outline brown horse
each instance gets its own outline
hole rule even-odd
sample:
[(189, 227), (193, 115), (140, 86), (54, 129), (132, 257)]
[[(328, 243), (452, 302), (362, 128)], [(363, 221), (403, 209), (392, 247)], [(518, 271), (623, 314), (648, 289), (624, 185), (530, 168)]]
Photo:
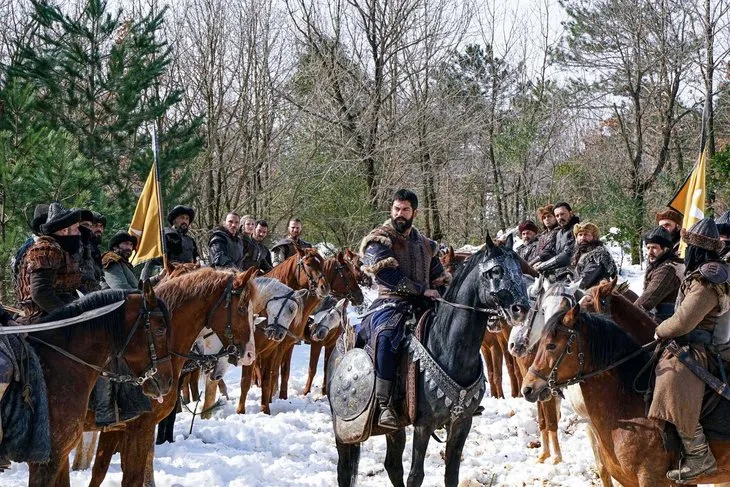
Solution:
[[(648, 364), (649, 356), (626, 332), (601, 315), (582, 312), (577, 305), (566, 311), (561, 311), (550, 320), (538, 347), (536, 358), (523, 383), (523, 395), (530, 401), (543, 400), (553, 391), (583, 376), (580, 386), (585, 407), (597, 434), (598, 446), (607, 471), (624, 486), (646, 486), (675, 485), (664, 476), (668, 470), (677, 467), (678, 451), (667, 452), (662, 441), (664, 422), (646, 417), (644, 397), (633, 390), (638, 373)], [(695, 482), (704, 484), (730, 481), (730, 442), (711, 442), (710, 447), (717, 460), (718, 469), (715, 474), (698, 478)], [(609, 371), (609, 366), (635, 353), (639, 354)]]
[(487, 370), (487, 377), (490, 387), (490, 396), (497, 398), (505, 398), (502, 383), (502, 362), (506, 363), (511, 389), (511, 397), (519, 397), (522, 377), (520, 369), (516, 365), (514, 358), (506, 351), (511, 329), (508, 325), (498, 322), (500, 328), (496, 333), (491, 331), (489, 327), (487, 329), (482, 340), (481, 351)]
[[(331, 289), (330, 294), (335, 300), (346, 299), (357, 307), (363, 303), (364, 297), (358, 283), (363, 281), (364, 275), (356, 264), (359, 260), (354, 259), (357, 255), (347, 249), (344, 253), (340, 252), (325, 261), (325, 277), (330, 284)], [(310, 340), (310, 355), (307, 381), (303, 391), (304, 395), (309, 394), (317, 369), (319, 358), (322, 348), (326, 349), (324, 362), (326, 365), (341, 331), (341, 327), (335, 327), (322, 337), (317, 333), (312, 333), (312, 328), (308, 326), (305, 330), (305, 339)], [(286, 374), (282, 371), (282, 384), (280, 390), (280, 398), (286, 398), (287, 384), (284, 383), (283, 376), (288, 379), (291, 356), (291, 351), (283, 363), (287, 368)], [(325, 376), (323, 380), (322, 394), (326, 395), (327, 391), (326, 387), (327, 379), (325, 366)]]
[[(171, 390), (173, 372), (167, 346), (170, 329), (167, 308), (157, 298), (149, 283), (145, 282), (142, 294), (113, 290), (94, 292), (50, 314), (45, 320), (54, 320), (77, 316), (83, 312), (122, 300), (126, 302), (119, 312), (66, 328), (29, 334), (28, 340), (40, 359), (47, 391), (51, 437), (51, 453), (48, 463), (29, 463), (29, 486), (70, 485), (68, 457), (82, 432), (90, 395), (101, 369), (114, 357), (118, 357), (125, 362), (136, 377), (128, 381), (141, 384), (144, 394), (157, 399)], [(60, 353), (59, 349), (86, 363), (82, 363)]]
[[(255, 336), (258, 357), (256, 364), (261, 374), (261, 411), (270, 415), (270, 404), (274, 387), (278, 380), (278, 375), (285, 352), (298, 341), (291, 336), (302, 337), (308, 317), (319, 301), (329, 293), (329, 285), (324, 275), (324, 260), (315, 249), (302, 249), (296, 248), (296, 253), (277, 266), (264, 276), (277, 279), (294, 290), (305, 289), (309, 291), (308, 297), (304, 301), (304, 309), (299, 319), (292, 323), (289, 330), (290, 334), (281, 342), (271, 340), (263, 333), (257, 330)], [(254, 366), (243, 367), (241, 382), (241, 394), (237, 408), (237, 413), (241, 414), (245, 413), (245, 401), (251, 385), (254, 370)]]
[(126, 423), (126, 428), (118, 431), (106, 431), (101, 433), (90, 485), (97, 486), (103, 481), (113, 454), (118, 448), (121, 453), (123, 473), (122, 485), (151, 485), (153, 472), (154, 436), (155, 426), (169, 414), (175, 406), (178, 398), (178, 381), (187, 355), (203, 328), (207, 327), (216, 332), (226, 346), (232, 346), (237, 349), (244, 348), (243, 356), (239, 356), (245, 366), (254, 361), (252, 325), (255, 311), (253, 304), (257, 298), (257, 289), (252, 278), (256, 273), (255, 269), (236, 274), (210, 268), (204, 268), (186, 273), (171, 274), (155, 289), (169, 304), (173, 319), (173, 331), (169, 346), (173, 353), (172, 365), (174, 378), (172, 390), (163, 397), (163, 402), (153, 404), (152, 410)]

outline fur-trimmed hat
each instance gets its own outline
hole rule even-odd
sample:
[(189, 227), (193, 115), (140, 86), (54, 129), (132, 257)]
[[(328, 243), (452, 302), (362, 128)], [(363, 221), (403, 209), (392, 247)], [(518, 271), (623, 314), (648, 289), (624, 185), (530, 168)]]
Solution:
[(48, 215), (49, 208), (49, 204), (37, 204), (34, 209), (33, 217), (30, 223), (31, 229), (35, 235), (40, 235), (42, 232), (40, 228), (42, 224), (46, 223)]
[(724, 236), (730, 236), (730, 211), (727, 211), (715, 220), (716, 225), (720, 234)]
[(645, 244), (656, 244), (662, 247), (672, 248), (674, 244), (672, 240), (672, 235), (665, 229), (661, 226), (657, 226), (645, 234), (644, 239)]
[(687, 245), (690, 245), (718, 253), (722, 251), (724, 247), (724, 243), (720, 238), (720, 234), (714, 220), (710, 218), (704, 218), (692, 225), (689, 229), (682, 229), (681, 234), (682, 238)]
[(81, 222), (85, 221), (92, 222), (92, 224), (94, 220), (94, 216), (92, 211), (86, 209), (76, 208), (71, 208), (71, 210), (70, 211), (79, 213), (79, 221)]
[(548, 205), (541, 207), (538, 208), (536, 214), (539, 221), (542, 221), (545, 215), (549, 214), (552, 215), (553, 213), (554, 206), (552, 204), (548, 204)]
[(662, 220), (670, 220), (676, 223), (681, 226), (682, 225), (683, 215), (677, 211), (672, 208), (667, 208), (666, 210), (655, 213), (655, 220), (657, 224)]
[(597, 241), (600, 237), (600, 231), (598, 227), (594, 224), (590, 222), (583, 223), (576, 223), (573, 228), (573, 233), (575, 237), (580, 233), (591, 233)]
[(66, 209), (61, 203), (55, 202), (50, 204), (48, 212), (48, 216), (46, 222), (40, 226), (41, 234), (50, 235), (58, 231), (71, 226), (76, 223), (80, 223), (81, 219), (82, 211), (78, 209)]
[(188, 215), (191, 223), (193, 222), (195, 215), (195, 209), (181, 205), (176, 205), (170, 212), (167, 217), (167, 219), (170, 225), (173, 225), (174, 220), (179, 216), (184, 214)]
[(526, 230), (530, 230), (536, 233), (539, 233), (539, 229), (535, 223), (531, 220), (523, 220), (518, 226), (518, 230), (520, 234), (524, 231)]
[(116, 248), (123, 242), (128, 242), (132, 243), (133, 247), (136, 248), (138, 243), (137, 237), (126, 232), (121, 231), (112, 236), (109, 242), (109, 250), (112, 250)]
[(94, 211), (92, 211), (93, 217), (93, 223), (96, 224), (100, 224), (106, 227), (107, 223), (107, 217), (102, 214), (98, 212)]

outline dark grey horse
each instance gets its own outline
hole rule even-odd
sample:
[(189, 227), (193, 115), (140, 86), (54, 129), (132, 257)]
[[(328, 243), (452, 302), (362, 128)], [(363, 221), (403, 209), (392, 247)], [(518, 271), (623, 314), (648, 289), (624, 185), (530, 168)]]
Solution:
[[(457, 487), (461, 454), (472, 423), (472, 415), (481, 401), (485, 388), (480, 348), (488, 319), (523, 317), (529, 308), (528, 299), (517, 256), (511, 249), (495, 246), (488, 235), (485, 248), (472, 256), (459, 271), (443, 299), (458, 306), (439, 303), (422, 346), (413, 338), (404, 345), (419, 361), (419, 365), (428, 372), (419, 374), (417, 403), (418, 407), (413, 440), (412, 464), (408, 480), (408, 486), (421, 486), (424, 476), (424, 460), (429, 440), (434, 431), (445, 426), (447, 430), (445, 485)], [(402, 458), (406, 440), (405, 428), (391, 432), (373, 429), (373, 434), (386, 434), (387, 448), (385, 467), (391, 482), (396, 486), (404, 486)], [(356, 483), (361, 444), (344, 444), (338, 441), (338, 482), (340, 486), (352, 486)], [(338, 359), (334, 354), (328, 365), (330, 372), (329, 377), (333, 377), (332, 367)]]

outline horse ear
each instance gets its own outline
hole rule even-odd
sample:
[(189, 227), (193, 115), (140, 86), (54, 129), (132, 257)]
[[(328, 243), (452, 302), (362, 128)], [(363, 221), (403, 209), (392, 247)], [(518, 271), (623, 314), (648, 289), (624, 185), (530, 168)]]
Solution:
[(336, 255), (336, 259), (340, 264), (344, 264), (344, 255), (342, 251), (338, 251)]
[(565, 313), (562, 321), (564, 325), (569, 326), (573, 326), (577, 321), (580, 311), (580, 306), (577, 304)]
[(148, 308), (152, 309), (156, 308), (157, 304), (157, 299), (152, 285), (149, 279), (144, 279), (142, 286), (143, 295), (146, 302)]
[(304, 299), (307, 297), (308, 291), (307, 289), (302, 289), (295, 291), (293, 296), (294, 296), (295, 299), (303, 300)]
[(169, 276), (175, 268), (175, 266), (167, 259), (163, 259), (163, 263), (164, 269), (167, 275)]
[(343, 308), (347, 306), (347, 300), (346, 298), (342, 298), (336, 303), (335, 307), (338, 308)]
[(252, 278), (256, 276), (258, 270), (256, 267), (252, 267), (247, 270), (243, 272), (237, 274), (234, 283), (235, 287), (240, 287), (244, 285), (249, 282)]
[(485, 240), (486, 245), (488, 250), (492, 250), (495, 246), (495, 245), (489, 233), (490, 232), (487, 232)]
[(504, 241), (504, 247), (505, 247), (510, 250), (513, 250), (514, 246), (514, 234), (510, 232)]

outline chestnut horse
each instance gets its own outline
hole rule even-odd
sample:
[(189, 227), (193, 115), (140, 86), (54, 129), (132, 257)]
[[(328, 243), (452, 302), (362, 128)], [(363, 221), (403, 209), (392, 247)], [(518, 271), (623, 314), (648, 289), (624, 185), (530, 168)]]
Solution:
[(70, 486), (68, 457), (81, 435), (90, 395), (101, 370), (116, 356), (124, 361), (136, 377), (126, 381), (140, 384), (145, 395), (157, 399), (171, 390), (173, 372), (167, 346), (170, 330), (168, 312), (163, 302), (158, 299), (147, 281), (143, 285), (143, 294), (114, 290), (95, 292), (55, 311), (40, 321), (50, 321), (68, 318), (122, 300), (126, 303), (116, 312), (70, 327), (29, 334), (28, 341), (40, 359), (47, 391), (51, 437), (50, 460), (46, 463), (29, 463), (29, 485), (43, 487), (53, 485)]
[(154, 403), (151, 410), (126, 423), (126, 428), (116, 431), (105, 431), (100, 434), (90, 485), (97, 486), (103, 481), (113, 454), (118, 448), (121, 453), (123, 476), (122, 485), (153, 485), (154, 430), (157, 423), (166, 418), (177, 403), (179, 378), (188, 353), (203, 328), (208, 327), (217, 333), (225, 345), (236, 351), (234, 355), (244, 364), (251, 364), (255, 358), (252, 328), (255, 310), (253, 304), (257, 298), (257, 290), (254, 281), (255, 269), (236, 274), (226, 271), (202, 268), (177, 277), (171, 275), (156, 287), (157, 294), (165, 299), (172, 314), (172, 336), (170, 340), (170, 348), (173, 354), (172, 363), (174, 380), (172, 389), (165, 395), (161, 403)]
[[(646, 405), (642, 395), (634, 392), (634, 382), (649, 360), (649, 353), (613, 322), (599, 314), (587, 313), (575, 306), (565, 311), (561, 311), (549, 320), (539, 344), (535, 359), (523, 383), (523, 393), (526, 399), (533, 402), (547, 398), (552, 392), (578, 381), (582, 394), (584, 405), (597, 434), (598, 448), (607, 471), (625, 487), (635, 486), (639, 487), (675, 485), (664, 476), (668, 470), (676, 468), (679, 457), (679, 451), (665, 452), (662, 436), (664, 427), (663, 421), (646, 418)], [(704, 484), (730, 481), (730, 442), (710, 442), (710, 447), (717, 460), (718, 469), (715, 474), (698, 478), (694, 482)], [(619, 365), (619, 360), (634, 356)]]
[[(365, 301), (359, 283), (363, 281), (365, 274), (361, 272), (358, 265), (359, 257), (347, 248), (345, 252), (340, 252), (325, 261), (325, 277), (330, 284), (330, 295), (336, 300), (345, 299), (358, 307)], [(317, 333), (313, 333), (312, 327), (306, 327), (304, 337), (310, 341), (310, 355), (307, 381), (302, 393), (305, 395), (309, 393), (316, 373), (320, 355), (322, 348), (326, 349), (324, 363), (327, 363), (341, 331), (340, 326), (328, 330), (325, 336), (321, 336)], [(280, 398), (286, 399), (287, 386), (283, 379), (285, 375), (282, 369), (282, 386), (280, 390)], [(325, 366), (322, 390), (322, 394), (326, 396), (327, 371)], [(286, 377), (288, 380), (291, 357), (291, 352), (288, 359), (284, 363), (287, 367)]]
[[(298, 340), (291, 336), (302, 337), (308, 317), (319, 301), (329, 293), (329, 285), (324, 276), (324, 260), (315, 249), (301, 249), (297, 248), (295, 253), (264, 276), (277, 279), (294, 290), (306, 289), (310, 292), (304, 302), (303, 310), (299, 319), (293, 322), (289, 330), (290, 334), (281, 342), (270, 340), (261, 330), (256, 330), (255, 337), (258, 356), (256, 364), (261, 373), (261, 411), (270, 415), (270, 404), (274, 387), (277, 382), (279, 369), (286, 350), (294, 345)], [(245, 403), (252, 381), (254, 369), (253, 365), (243, 367), (241, 382), (241, 394), (237, 408), (237, 413), (245, 414)]]

